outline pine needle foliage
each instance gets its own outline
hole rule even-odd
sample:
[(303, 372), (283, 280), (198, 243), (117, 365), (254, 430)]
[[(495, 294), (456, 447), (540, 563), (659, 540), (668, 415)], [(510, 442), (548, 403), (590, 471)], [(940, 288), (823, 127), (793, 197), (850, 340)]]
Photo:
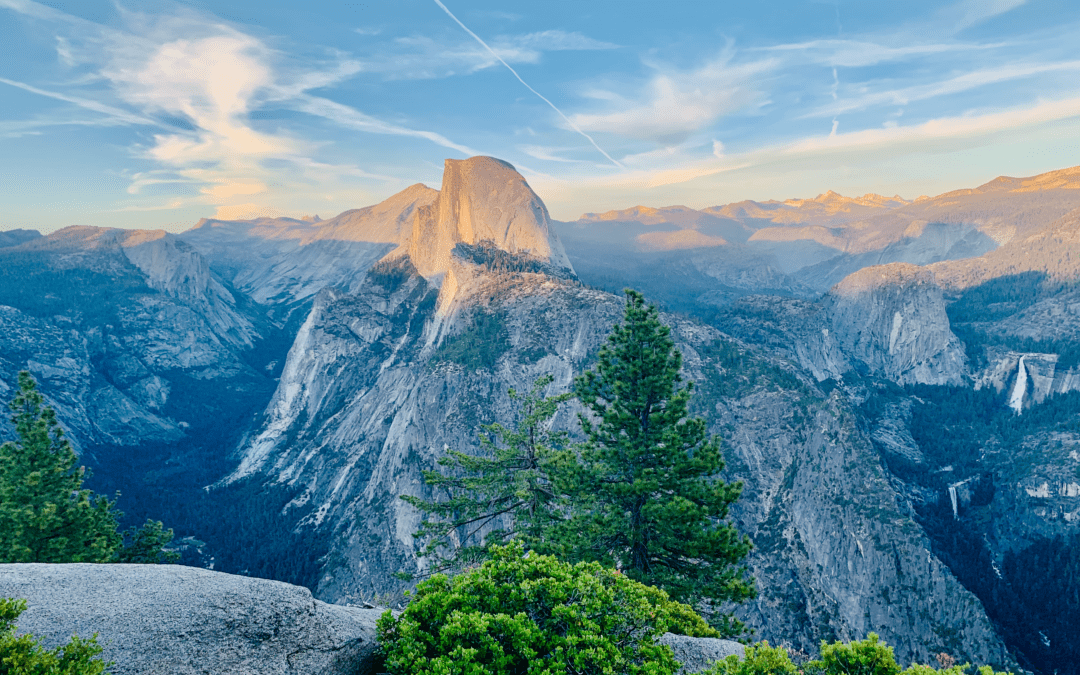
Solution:
[(19, 391), (9, 405), (19, 441), (0, 444), (0, 562), (91, 563), (121, 562), (150, 564), (174, 562), (180, 557), (163, 549), (173, 540), (173, 532), (158, 521), (148, 520), (139, 530), (133, 527), (121, 534), (116, 529), (123, 514), (115, 509), (115, 501), (83, 487), (86, 473), (59, 423), (54, 409), (44, 404), (44, 398), (30, 372), (19, 373)]
[(591, 560), (616, 568), (637, 581), (664, 589), (674, 600), (694, 604), (726, 636), (741, 634), (745, 627), (721, 607), (755, 597), (756, 590), (744, 561), (752, 545), (727, 519), (729, 508), (741, 495), (742, 483), (726, 483), (717, 476), (725, 467), (718, 438), (708, 434), (705, 420), (687, 412), (694, 385), (681, 377), (682, 357), (654, 305), (647, 305), (641, 293), (627, 289), (624, 318), (599, 351), (596, 365), (575, 381), (575, 393), (588, 412), (579, 417), (587, 441), (579, 447), (580, 460), (560, 473), (560, 486), (573, 504), (573, 516), (559, 527), (559, 538), (565, 558)]
[(19, 391), (10, 405), (19, 441), (4, 443), (0, 448), (0, 562), (110, 562), (121, 545), (121, 537), (117, 532), (117, 514), (113, 509), (115, 502), (82, 487), (86, 471), (77, 465), (77, 457), (59, 424), (54, 410), (46, 405), (31, 375), (24, 371), (19, 374)]
[(427, 542), (418, 554), (428, 559), (427, 574), (459, 569), (485, 559), (490, 547), (516, 537), (530, 546), (536, 546), (555, 522), (561, 519), (562, 502), (554, 488), (550, 474), (555, 459), (566, 443), (566, 433), (550, 431), (550, 423), (558, 407), (572, 395), (544, 396), (543, 392), (554, 379), (549, 374), (536, 380), (528, 393), (523, 394), (511, 389), (508, 396), (518, 404), (518, 420), (513, 429), (497, 423), (482, 426), (480, 436), (481, 451), (477, 456), (450, 449), (439, 461), (440, 471), (424, 471), (424, 479), (436, 495), (431, 501), (412, 496), (401, 497), (425, 513), (425, 518), (416, 534), (417, 539)]

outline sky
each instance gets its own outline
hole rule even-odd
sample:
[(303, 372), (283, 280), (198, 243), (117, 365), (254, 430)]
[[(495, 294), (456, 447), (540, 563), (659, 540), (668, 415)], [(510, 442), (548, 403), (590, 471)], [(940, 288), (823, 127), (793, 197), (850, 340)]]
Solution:
[(445, 159), (487, 154), (514, 163), (559, 220), (633, 205), (706, 207), (748, 199), (811, 197), (831, 189), (850, 196), (873, 192), (910, 198), (979, 185), (999, 175), (1025, 176), (1080, 164), (1080, 3), (1075, 0), (846, 1), (548, 0), (537, 2), (454, 0), (305, 1), (0, 0), (0, 229), (31, 228), (47, 232), (73, 224), (186, 230), (202, 217), (323, 216), (371, 205), (419, 181), (438, 188)]

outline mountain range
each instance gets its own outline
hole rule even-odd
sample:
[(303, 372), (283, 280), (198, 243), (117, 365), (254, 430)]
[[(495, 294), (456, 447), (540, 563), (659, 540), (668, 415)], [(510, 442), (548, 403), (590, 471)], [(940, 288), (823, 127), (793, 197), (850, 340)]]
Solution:
[[(621, 315), (620, 290), (633, 286), (660, 305), (684, 358), (685, 375), (697, 384), (694, 408), (723, 439), (728, 477), (747, 486), (732, 517), (756, 544), (750, 563), (761, 594), (738, 611), (762, 638), (811, 653), (822, 639), (856, 639), (877, 631), (906, 662), (940, 655), (1048, 672), (1077, 672), (1080, 557), (1080, 167), (1024, 178), (999, 178), (979, 187), (911, 201), (874, 195), (728, 204), (705, 209), (635, 207), (558, 223), (514, 167), (493, 157), (447, 160), (440, 191), (416, 184), (376, 205), (323, 219), (205, 220), (183, 234), (75, 226), (44, 236), (25, 231), (0, 232), (0, 398), (10, 398), (19, 369), (31, 370), (93, 474), (89, 485), (102, 492), (121, 491), (120, 506), (135, 521), (151, 515), (177, 530), (186, 563), (302, 583), (323, 600), (348, 604), (395, 596), (407, 587), (393, 573), (422, 569), (412, 538), (420, 517), (399, 495), (429, 496), (421, 477), (448, 448), (478, 451), (478, 424), (513, 421), (509, 388), (526, 389), (540, 375), (553, 375), (549, 393), (568, 391)], [(576, 406), (570, 403), (553, 423), (575, 434)], [(4, 420), (0, 437), (15, 435)]]

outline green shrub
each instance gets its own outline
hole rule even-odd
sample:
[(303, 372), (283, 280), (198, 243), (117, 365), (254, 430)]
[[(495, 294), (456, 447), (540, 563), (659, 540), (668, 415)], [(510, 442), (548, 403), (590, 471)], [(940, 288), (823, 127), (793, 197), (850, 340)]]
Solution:
[(786, 649), (779, 647), (771, 647), (766, 640), (755, 645), (748, 645), (745, 649), (745, 656), (741, 659), (735, 655), (730, 656), (715, 665), (708, 675), (797, 675), (800, 671), (791, 661)]
[[(733, 655), (716, 664), (706, 675), (954, 675), (966, 675), (973, 669), (967, 664), (950, 666), (939, 670), (927, 665), (913, 664), (903, 671), (896, 662), (892, 648), (881, 642), (876, 634), (870, 633), (865, 640), (847, 643), (835, 642), (831, 644), (822, 641), (820, 659), (810, 661), (799, 667), (793, 664), (786, 649), (779, 647), (772, 647), (766, 642), (748, 646), (743, 659)], [(976, 670), (981, 675), (1012, 675), (1008, 673), (998, 673), (988, 666), (982, 666)]]
[(895, 660), (892, 648), (880, 642), (876, 634), (870, 633), (865, 640), (848, 643), (835, 642), (831, 645), (824, 642), (821, 645), (821, 658), (807, 664), (809, 670), (818, 670), (824, 674), (863, 675), (899, 675), (901, 669)]
[(562, 675), (567, 674), (672, 675), (679, 667), (669, 647), (655, 644), (654, 639), (667, 631), (696, 636), (714, 636), (718, 633), (687, 606), (671, 601), (663, 591), (634, 581), (596, 563), (568, 564), (551, 557), (525, 552), (519, 541), (493, 548), (490, 560), (452, 579), (438, 574), (418, 585), (414, 598), (398, 619), (388, 611), (379, 622), (379, 637), (386, 654), (386, 669), (394, 675)]
[(0, 598), (0, 675), (103, 675), (110, 665), (97, 658), (103, 649), (96, 643), (96, 636), (86, 639), (73, 636), (70, 642), (53, 650), (42, 647), (37, 639), (30, 635), (15, 636), (15, 621), (26, 608), (26, 600)]

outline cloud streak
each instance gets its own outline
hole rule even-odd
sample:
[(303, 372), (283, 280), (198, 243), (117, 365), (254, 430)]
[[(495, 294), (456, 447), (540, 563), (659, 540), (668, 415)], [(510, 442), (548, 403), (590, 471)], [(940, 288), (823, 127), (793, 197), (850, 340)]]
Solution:
[(1018, 65), (1011, 64), (991, 69), (983, 69), (958, 76), (944, 81), (867, 94), (851, 99), (839, 100), (835, 103), (821, 107), (804, 117), (822, 117), (863, 110), (871, 107), (885, 105), (906, 105), (912, 102), (965, 92), (976, 88), (1012, 80), (1050, 73), (1075, 71), (1080, 70), (1080, 61), (1067, 61), (1065, 62)]
[(528, 84), (505, 60), (477, 35), (463, 23), (439, 0), (433, 0), (453, 20), (505, 66), (516, 77), (518, 81), (549, 106), (576, 132), (588, 140), (593, 146), (598, 151), (614, 165), (620, 169), (625, 168), (599, 146), (592, 137), (580, 129), (577, 125), (549, 100)]

